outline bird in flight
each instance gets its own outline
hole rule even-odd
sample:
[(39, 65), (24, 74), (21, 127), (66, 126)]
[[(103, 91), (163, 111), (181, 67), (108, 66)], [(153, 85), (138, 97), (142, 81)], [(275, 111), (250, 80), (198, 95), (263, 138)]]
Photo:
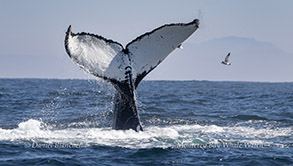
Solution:
[(227, 65), (231, 65), (231, 63), (229, 63), (230, 51), (225, 58), (225, 61), (222, 61), (222, 64)]

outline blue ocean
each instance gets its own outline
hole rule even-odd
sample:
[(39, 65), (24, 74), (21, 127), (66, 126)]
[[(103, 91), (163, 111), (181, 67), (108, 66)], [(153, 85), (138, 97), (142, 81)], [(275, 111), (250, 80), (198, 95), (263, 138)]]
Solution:
[(137, 90), (137, 100), (139, 113), (144, 130), (143, 132), (111, 130), (115, 89), (108, 82), (97, 80), (88, 80), (28, 79), (0, 79), (0, 165), (106, 165), (110, 166), (123, 165), (229, 165), (233, 166), (252, 165), (293, 165), (293, 83), (270, 83), (236, 82), (186, 81), (142, 81)]

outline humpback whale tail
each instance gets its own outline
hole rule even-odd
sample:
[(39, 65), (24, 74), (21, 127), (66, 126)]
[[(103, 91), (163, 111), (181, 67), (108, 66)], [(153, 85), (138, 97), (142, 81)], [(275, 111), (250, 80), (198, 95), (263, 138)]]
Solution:
[(80, 33), (73, 33), (70, 25), (66, 33), (65, 44), (66, 51), (73, 61), (87, 72), (97, 77), (102, 78), (113, 84), (116, 90), (114, 109), (113, 129), (120, 129), (124, 130), (131, 129), (138, 131), (142, 129), (137, 111), (135, 91), (142, 79), (167, 57), (172, 51), (178, 47), (181, 47), (182, 42), (186, 40), (199, 26), (199, 20), (197, 19), (189, 23), (167, 24), (157, 28), (138, 37), (126, 45), (125, 49), (119, 42), (107, 39), (101, 36), (84, 32)]

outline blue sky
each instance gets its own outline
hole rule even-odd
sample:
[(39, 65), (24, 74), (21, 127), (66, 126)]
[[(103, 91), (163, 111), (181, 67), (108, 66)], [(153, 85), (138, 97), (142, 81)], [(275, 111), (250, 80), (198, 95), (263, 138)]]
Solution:
[[(189, 22), (196, 18), (201, 19), (201, 26), (199, 30), (185, 42), (190, 43), (199, 44), (210, 40), (232, 36), (255, 39), (257, 41), (270, 43), (286, 53), (293, 55), (293, 24), (292, 20), (293, 12), (291, 8), (293, 5), (293, 1), (289, 0), (248, 0), (244, 1), (236, 0), (223, 0), (219, 1), (215, 0), (186, 0), (182, 1), (170, 0), (164, 0), (158, 1), (154, 0), (142, 1), (127, 0), (123, 1), (116, 1), (112, 0), (102, 1), (87, 0), (83, 1), (65, 0), (61, 1), (53, 0), (48, 1), (30, 0), (24, 1), (4, 0), (0, 0), (0, 17), (1, 23), (0, 36), (0, 78), (91, 78), (70, 61), (66, 53), (64, 47), (64, 40), (65, 32), (68, 26), (72, 24), (73, 32), (79, 32), (83, 31), (98, 34), (121, 43), (125, 46), (129, 42), (138, 36), (157, 27), (167, 23)], [(236, 75), (225, 80), (240, 80), (244, 81), (246, 79)], [(293, 81), (292, 77), (292, 73), (288, 73), (288, 78), (280, 81)], [(189, 73), (183, 73), (186, 75), (185, 79), (199, 79), (193, 76), (188, 78)], [(160, 79), (152, 76), (158, 73), (151, 74), (147, 79)], [(170, 75), (168, 78), (176, 80), (178, 77)], [(208, 80), (219, 80), (210, 76)], [(168, 73), (168, 71), (160, 69), (159, 71)], [(184, 64), (177, 64), (181, 67), (185, 67)], [(165, 68), (171, 67), (164, 63)]]

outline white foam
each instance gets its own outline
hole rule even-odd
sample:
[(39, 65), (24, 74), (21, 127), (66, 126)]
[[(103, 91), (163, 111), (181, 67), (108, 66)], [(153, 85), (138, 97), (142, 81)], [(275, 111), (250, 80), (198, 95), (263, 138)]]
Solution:
[(148, 127), (144, 127), (144, 132), (136, 132), (133, 130), (121, 131), (123, 130), (113, 130), (110, 128), (77, 128), (55, 129), (51, 126), (47, 126), (41, 121), (30, 119), (30, 120), (20, 123), (16, 129), (4, 129), (0, 128), (0, 141), (4, 141), (23, 142), (27, 141), (49, 143), (60, 143), (81, 144), (85, 146), (95, 145), (131, 148), (152, 148), (157, 147), (164, 148), (173, 147), (177, 145), (186, 145), (196, 143), (217, 143), (222, 140), (228, 141), (232, 141), (256, 143), (268, 143), (267, 139), (276, 139), (277, 143), (280, 143), (277, 138), (281, 136), (291, 136), (293, 132), (293, 127), (275, 128), (262, 128), (258, 129), (251, 127), (244, 127), (238, 126), (224, 127), (213, 125), (200, 125), (196, 124), (190, 125), (175, 125), (163, 127), (154, 126)]

